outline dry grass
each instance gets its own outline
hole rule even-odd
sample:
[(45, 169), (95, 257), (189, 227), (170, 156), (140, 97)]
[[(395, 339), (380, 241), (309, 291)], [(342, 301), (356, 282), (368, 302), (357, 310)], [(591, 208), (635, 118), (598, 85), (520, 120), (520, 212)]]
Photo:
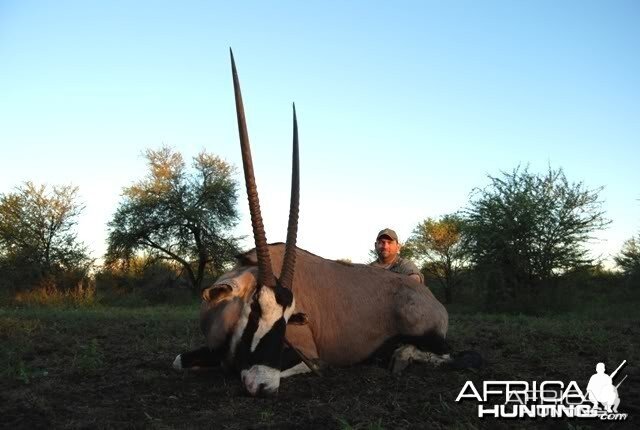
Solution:
[(76, 287), (69, 289), (61, 290), (52, 285), (44, 285), (28, 291), (17, 292), (12, 300), (17, 304), (22, 305), (55, 306), (72, 306), (77, 307), (92, 306), (96, 304), (96, 290), (94, 285), (85, 286), (80, 282)]

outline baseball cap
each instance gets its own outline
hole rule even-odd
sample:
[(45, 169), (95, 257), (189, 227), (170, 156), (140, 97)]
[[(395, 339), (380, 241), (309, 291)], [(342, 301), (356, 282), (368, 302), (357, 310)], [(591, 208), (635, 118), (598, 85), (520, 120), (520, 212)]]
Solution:
[(397, 241), (398, 243), (398, 237), (395, 231), (391, 229), (387, 228), (385, 228), (379, 232), (375, 240), (379, 240), (381, 236), (387, 236), (393, 240)]

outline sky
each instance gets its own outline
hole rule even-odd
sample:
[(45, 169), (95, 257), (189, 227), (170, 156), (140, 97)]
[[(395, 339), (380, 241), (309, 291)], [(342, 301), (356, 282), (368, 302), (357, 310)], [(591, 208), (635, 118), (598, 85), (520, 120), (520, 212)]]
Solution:
[[(603, 186), (600, 196), (611, 224), (589, 245), (594, 255), (610, 260), (640, 228), (640, 1), (576, 1), (308, 1), (56, 1), (0, 0), (0, 193), (8, 193), (23, 182), (76, 185), (85, 208), (79, 220), (79, 237), (99, 259), (106, 249), (107, 224), (119, 204), (123, 188), (141, 179), (147, 172), (143, 151), (168, 145), (189, 159), (206, 149), (238, 167), (237, 180), (242, 180), (228, 48), (233, 49), (241, 82), (267, 238), (271, 242), (285, 240), (290, 185), (291, 103), (296, 103), (300, 133), (301, 195), (298, 246), (321, 256), (367, 262), (378, 230), (394, 227), (403, 242), (420, 221), (464, 209), (474, 188), (489, 185), (488, 175), (497, 176), (520, 165), (542, 174), (549, 167), (563, 169), (568, 179), (592, 189)], [(241, 218), (234, 235), (251, 235), (245, 191), (238, 200)], [(242, 245), (252, 247), (251, 236)]]

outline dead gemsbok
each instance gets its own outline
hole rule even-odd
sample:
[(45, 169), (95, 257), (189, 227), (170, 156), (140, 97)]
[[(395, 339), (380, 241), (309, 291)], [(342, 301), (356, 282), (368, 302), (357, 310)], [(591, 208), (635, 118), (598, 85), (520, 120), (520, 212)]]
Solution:
[(383, 351), (395, 351), (391, 359), (391, 369), (398, 373), (412, 361), (436, 364), (453, 363), (445, 340), (448, 324), (448, 312), (426, 287), (407, 276), (364, 265), (347, 265), (320, 257), (296, 247), (299, 198), (298, 134), (295, 107), (293, 113), (293, 149), (291, 199), (286, 243), (268, 244), (261, 217), (242, 99), (234, 58), (231, 52), (232, 72), (243, 165), (256, 248), (239, 256), (234, 269), (223, 275), (202, 292), (201, 328), (206, 340), (206, 347), (176, 356), (173, 366), (179, 369), (221, 364), (240, 373), (245, 389), (252, 395), (277, 394), (281, 378), (318, 369), (318, 365), (346, 366), (362, 362)]

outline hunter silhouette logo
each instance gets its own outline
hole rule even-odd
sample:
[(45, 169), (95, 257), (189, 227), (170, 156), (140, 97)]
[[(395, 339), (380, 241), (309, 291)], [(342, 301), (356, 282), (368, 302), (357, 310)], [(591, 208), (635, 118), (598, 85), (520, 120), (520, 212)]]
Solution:
[(627, 360), (623, 361), (609, 376), (606, 372), (605, 364), (601, 362), (595, 366), (597, 372), (589, 379), (585, 392), (581, 389), (579, 384), (575, 381), (564, 382), (559, 380), (529, 381), (507, 380), (486, 380), (477, 388), (472, 381), (467, 381), (456, 398), (456, 402), (466, 399), (474, 399), (478, 404), (478, 417), (490, 417), (511, 419), (528, 418), (588, 418), (615, 421), (625, 421), (629, 414), (617, 412), (620, 401), (618, 389), (627, 376), (615, 385), (613, 381), (618, 372), (625, 366)]
[(605, 364), (601, 362), (596, 365), (596, 374), (592, 375), (588, 383), (587, 388), (588, 400), (592, 402), (593, 409), (597, 409), (599, 403), (602, 404), (604, 409), (609, 413), (613, 412), (617, 414), (620, 401), (618, 392), (618, 388), (624, 381), (628, 375), (626, 375), (617, 385), (613, 386), (613, 379), (619, 370), (626, 364), (626, 360), (623, 361), (610, 376), (605, 373)]

